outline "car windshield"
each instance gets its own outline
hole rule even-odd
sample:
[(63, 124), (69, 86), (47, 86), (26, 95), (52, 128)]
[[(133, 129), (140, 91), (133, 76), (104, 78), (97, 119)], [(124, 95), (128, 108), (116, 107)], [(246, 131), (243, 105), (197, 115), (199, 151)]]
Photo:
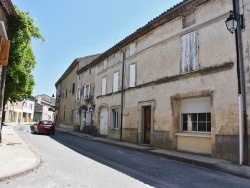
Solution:
[(52, 121), (41, 121), (40, 124), (47, 125), (52, 125)]

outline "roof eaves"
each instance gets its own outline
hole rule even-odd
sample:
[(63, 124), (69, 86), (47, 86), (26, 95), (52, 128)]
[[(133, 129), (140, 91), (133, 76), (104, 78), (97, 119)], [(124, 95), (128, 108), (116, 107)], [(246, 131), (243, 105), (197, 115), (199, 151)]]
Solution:
[(177, 4), (160, 15), (147, 23), (146, 25), (138, 29), (133, 33), (103, 53), (96, 59), (93, 62), (93, 64), (96, 64), (100, 62), (120, 49), (144, 35), (156, 28), (180, 16), (184, 15), (189, 11), (191, 11), (186, 7), (192, 3), (195, 7), (208, 1), (210, 0), (183, 0), (183, 1)]
[(12, 0), (0, 0), (0, 3), (3, 8), (8, 15), (15, 15), (13, 16), (18, 17), (17, 13), (11, 1)]

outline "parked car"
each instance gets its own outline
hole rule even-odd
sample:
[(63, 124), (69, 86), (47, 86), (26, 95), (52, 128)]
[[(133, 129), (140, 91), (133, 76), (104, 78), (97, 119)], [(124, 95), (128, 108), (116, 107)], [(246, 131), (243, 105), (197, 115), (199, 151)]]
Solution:
[(35, 123), (34, 124), (34, 133), (39, 134), (53, 134), (54, 136), (55, 132), (55, 127), (53, 122), (49, 120), (40, 120), (39, 122)]

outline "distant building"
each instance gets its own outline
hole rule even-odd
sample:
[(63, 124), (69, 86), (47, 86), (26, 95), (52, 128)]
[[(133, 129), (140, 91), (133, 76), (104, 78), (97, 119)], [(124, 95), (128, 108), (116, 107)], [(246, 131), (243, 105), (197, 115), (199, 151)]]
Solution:
[(55, 102), (55, 98), (54, 98), (47, 95), (44, 94), (36, 96), (35, 104), (34, 115), (34, 121), (36, 122), (43, 119), (44, 120), (49, 120), (54, 121)]
[(14, 103), (7, 102), (6, 106), (5, 107), (5, 123), (18, 123), (33, 122), (34, 110), (35, 103), (35, 99), (34, 97), (30, 97), (26, 99), (25, 100)]

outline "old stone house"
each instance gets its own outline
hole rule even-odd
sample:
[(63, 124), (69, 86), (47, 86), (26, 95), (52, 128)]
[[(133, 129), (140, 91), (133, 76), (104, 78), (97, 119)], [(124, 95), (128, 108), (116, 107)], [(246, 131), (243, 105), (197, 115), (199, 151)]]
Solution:
[[(100, 135), (108, 138), (141, 144), (147, 144), (154, 147), (202, 154), (234, 161), (239, 161), (239, 133), (241, 126), (239, 126), (241, 110), (238, 99), (239, 90), (245, 87), (245, 93), (240, 94), (246, 97), (245, 107), (244, 140), (244, 159), (246, 163), (249, 159), (248, 129), (249, 115), (249, 62), (249, 30), (250, 14), (249, 10), (250, 1), (228, 0), (224, 1), (218, 0), (185, 0), (148, 23), (103, 53), (90, 64), (96, 68), (94, 99), (95, 103), (95, 111), (93, 119)], [(241, 26), (242, 32), (237, 30), (242, 36), (242, 61), (245, 65), (240, 67), (240, 53), (237, 47), (238, 39), (227, 30), (225, 22), (229, 15), (230, 11), (237, 8), (234, 3), (239, 3), (239, 14), (243, 14), (244, 22)], [(244, 76), (238, 72), (243, 68)]]
[(93, 115), (95, 112), (95, 100), (94, 95), (95, 87), (96, 67), (91, 65), (92, 61), (97, 58), (99, 54), (95, 55), (94, 55), (83, 58), (79, 63), (82, 67), (79, 66), (77, 73), (78, 78), (77, 81), (76, 102), (77, 102), (75, 114), (76, 116), (76, 126), (79, 128), (77, 129), (86, 133), (93, 134), (95, 135), (95, 128), (93, 119)]
[(57, 94), (56, 95), (56, 102), (55, 113), (56, 125), (59, 126), (72, 129), (79, 130), (80, 128), (81, 122), (83, 126), (84, 117), (81, 117), (81, 114), (85, 113), (86, 109), (82, 113), (81, 105), (84, 100), (80, 98), (83, 93), (83, 89), (84, 85), (83, 86), (80, 80), (82, 75), (78, 75), (77, 71), (78, 71), (89, 64), (94, 59), (98, 56), (94, 55), (93, 56), (89, 56), (75, 59), (68, 68), (63, 74), (60, 78), (55, 85)]

